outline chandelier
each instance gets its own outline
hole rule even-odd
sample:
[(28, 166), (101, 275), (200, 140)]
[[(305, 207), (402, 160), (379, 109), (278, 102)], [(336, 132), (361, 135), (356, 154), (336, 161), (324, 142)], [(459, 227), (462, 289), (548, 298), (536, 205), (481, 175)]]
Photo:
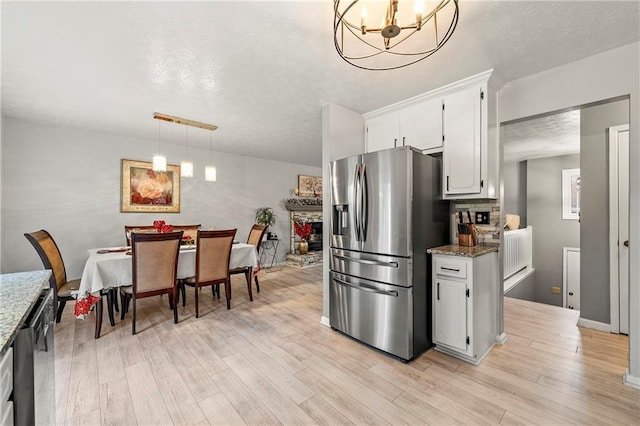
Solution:
[[(400, 68), (416, 63), (430, 56), (442, 47), (449, 39), (455, 30), (459, 16), (458, 0), (441, 0), (429, 11), (425, 13), (423, 0), (416, 0), (414, 10), (399, 10), (398, 0), (389, 0), (385, 12), (384, 8), (385, 2), (372, 0), (366, 1), (371, 11), (364, 5), (358, 10), (355, 6), (361, 0), (344, 1), (334, 0), (334, 44), (339, 55), (348, 63), (359, 68), (369, 70), (388, 70)], [(380, 22), (379, 26), (370, 25), (375, 22)]]

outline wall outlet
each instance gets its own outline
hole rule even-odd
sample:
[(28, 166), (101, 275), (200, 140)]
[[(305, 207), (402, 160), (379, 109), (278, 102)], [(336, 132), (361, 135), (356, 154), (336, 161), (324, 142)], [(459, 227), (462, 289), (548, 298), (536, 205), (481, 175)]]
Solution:
[(490, 213), (488, 212), (479, 212), (479, 211), (475, 213), (475, 223), (477, 224), (481, 224), (486, 225), (490, 224)]
[(557, 286), (552, 286), (552, 294), (560, 294), (561, 292), (561, 288)]

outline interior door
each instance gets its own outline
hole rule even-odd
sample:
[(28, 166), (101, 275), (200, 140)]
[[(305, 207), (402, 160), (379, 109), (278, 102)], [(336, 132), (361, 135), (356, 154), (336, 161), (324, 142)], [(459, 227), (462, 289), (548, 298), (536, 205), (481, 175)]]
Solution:
[(566, 294), (565, 301), (566, 299), (565, 307), (571, 309), (580, 310), (580, 248), (563, 247), (563, 278)]
[(609, 241), (610, 253), (609, 265), (610, 269), (610, 316), (611, 332), (629, 334), (629, 196), (629, 125), (624, 125), (609, 127), (609, 207), (610, 229)]
[(628, 245), (629, 235), (629, 133), (628, 129), (618, 133), (618, 227), (619, 289), (619, 312), (620, 318), (619, 329), (620, 333), (629, 334), (629, 249)]

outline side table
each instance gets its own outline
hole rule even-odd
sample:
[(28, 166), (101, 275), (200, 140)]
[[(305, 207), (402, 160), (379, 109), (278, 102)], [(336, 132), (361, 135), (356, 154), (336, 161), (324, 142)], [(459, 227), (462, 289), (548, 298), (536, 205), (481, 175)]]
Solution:
[(273, 267), (276, 259), (278, 247), (281, 240), (279, 239), (266, 239), (262, 241), (260, 252), (260, 262), (265, 268), (269, 268)]

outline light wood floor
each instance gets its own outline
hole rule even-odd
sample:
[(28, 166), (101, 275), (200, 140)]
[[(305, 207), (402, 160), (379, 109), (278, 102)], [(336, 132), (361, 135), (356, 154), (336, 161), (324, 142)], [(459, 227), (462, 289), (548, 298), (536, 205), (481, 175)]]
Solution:
[(624, 386), (621, 378), (627, 363), (627, 338), (576, 327), (577, 313), (555, 307), (505, 298), (505, 327), (509, 340), (503, 347), (496, 346), (478, 368), (432, 350), (405, 365), (319, 324), (322, 302), (321, 267), (305, 269), (286, 268), (278, 272), (260, 274), (262, 292), (249, 304), (243, 277), (235, 276), (232, 309), (228, 312), (223, 301), (211, 300), (209, 289), (202, 290), (200, 319), (194, 318), (193, 289), (187, 287), (187, 307), (179, 309), (180, 323), (174, 326), (166, 298), (147, 298), (140, 303), (138, 334), (132, 337), (130, 316), (112, 328), (107, 322), (100, 340), (93, 339), (94, 317), (76, 321), (69, 306), (56, 330), (56, 379), (57, 419), (59, 424), (149, 424), (439, 424), (640, 424), (640, 390)]

